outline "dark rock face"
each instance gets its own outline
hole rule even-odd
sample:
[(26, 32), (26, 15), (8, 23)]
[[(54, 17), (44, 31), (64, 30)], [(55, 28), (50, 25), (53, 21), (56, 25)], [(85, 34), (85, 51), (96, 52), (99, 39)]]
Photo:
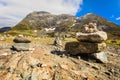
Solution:
[(16, 37), (13, 41), (16, 43), (30, 43), (31, 41), (25, 38), (21, 37)]
[(104, 50), (106, 48), (106, 44), (104, 43), (95, 43), (81, 42), (70, 42), (65, 45), (65, 50), (69, 53), (73, 55), (82, 54), (86, 54), (97, 53)]

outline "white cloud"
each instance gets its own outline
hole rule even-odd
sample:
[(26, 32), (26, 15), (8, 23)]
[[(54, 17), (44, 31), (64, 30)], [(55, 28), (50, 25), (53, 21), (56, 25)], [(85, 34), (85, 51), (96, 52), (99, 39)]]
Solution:
[(113, 16), (112, 14), (110, 18), (114, 18), (114, 14)]
[(75, 15), (78, 10), (81, 10), (80, 5), (82, 4), (82, 0), (0, 0), (0, 26), (12, 26), (19, 22), (21, 20), (28, 14), (31, 12), (36, 11), (45, 11), (49, 12), (53, 14), (63, 14), (61, 13), (71, 14)]
[(119, 17), (117, 18), (116, 19), (116, 20), (120, 20), (120, 17)]

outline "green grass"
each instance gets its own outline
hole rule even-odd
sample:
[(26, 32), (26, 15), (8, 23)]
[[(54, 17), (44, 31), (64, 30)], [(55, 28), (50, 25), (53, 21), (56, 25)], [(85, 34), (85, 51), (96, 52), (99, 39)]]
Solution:
[[(45, 44), (53, 44), (55, 39), (54, 37), (42, 37), (44, 38), (38, 37), (31, 37), (27, 39), (30, 39), (32, 43), (36, 43)], [(63, 45), (64, 44), (68, 42), (74, 42), (78, 41), (74, 38), (65, 38), (65, 40), (62, 40)], [(15, 38), (6, 38), (5, 40), (1, 41), (0, 42), (1, 43), (13, 43), (13, 39)]]
[(18, 36), (20, 34), (27, 36), (35, 36), (34, 32), (31, 30), (11, 30), (13, 31), (9, 31), (5, 34), (8, 34), (14, 36)]
[(120, 40), (117, 40), (114, 42), (110, 40), (107, 40), (106, 43), (108, 45), (116, 45), (120, 46)]

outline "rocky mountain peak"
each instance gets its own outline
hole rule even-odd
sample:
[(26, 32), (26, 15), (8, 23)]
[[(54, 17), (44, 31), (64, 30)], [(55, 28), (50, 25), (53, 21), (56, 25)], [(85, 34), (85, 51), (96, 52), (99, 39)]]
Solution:
[(95, 21), (95, 20), (99, 22), (101, 20), (106, 20), (107, 22), (107, 19), (103, 18), (103, 17), (93, 13), (88, 13), (79, 18), (80, 19), (84, 20), (82, 19), (87, 20), (89, 19), (91, 21)]
[(45, 11), (37, 11), (39, 12), (35, 11), (27, 15), (27, 17), (32, 17), (30, 16), (36, 17), (41, 16), (50, 15), (50, 13)]
[[(100, 30), (102, 30), (111, 34), (112, 32), (112, 36), (114, 34), (118, 36), (119, 33), (120, 35), (120, 29), (119, 25), (118, 25), (114, 23), (109, 21), (101, 16), (98, 15), (93, 13), (88, 13), (79, 18), (76, 18), (75, 16), (68, 14), (62, 14), (58, 15), (52, 14), (48, 12), (44, 11), (36, 11), (38, 12), (33, 12), (29, 14), (18, 24), (11, 29), (14, 30), (44, 30), (46, 28), (53, 28), (57, 29), (54, 31), (64, 31), (62, 32), (68, 31), (72, 31), (77, 32), (75, 31), (80, 31), (81, 27), (84, 25), (90, 23), (88, 22), (93, 22), (93, 21), (97, 23), (97, 28)], [(116, 31), (116, 33), (113, 32)]]
[[(85, 24), (88, 24), (89, 22), (93, 22), (93, 21), (97, 23), (98, 25), (98, 29), (102, 30), (108, 30), (114, 28), (118, 28), (119, 25), (116, 24), (107, 20), (108, 19), (104, 18), (103, 17), (93, 13), (88, 13), (83, 16), (79, 18), (78, 17), (77, 23), (80, 24), (76, 26), (81, 26)], [(103, 29), (103, 28), (104, 28), (105, 29)]]
[(12, 28), (16, 30), (20, 29), (18, 30), (23, 30), (38, 29), (45, 28), (54, 27), (52, 28), (57, 27), (61, 25), (61, 23), (66, 25), (63, 26), (71, 26), (75, 18), (76, 17), (68, 14), (61, 14), (59, 15), (51, 14), (48, 12), (44, 11), (40, 11), (38, 12), (33, 12), (29, 14), (18, 24), (14, 27)]
[(39, 12), (35, 11), (30, 14), (39, 15), (41, 14), (46, 15), (44, 14), (48, 15), (51, 13), (44, 11), (37, 11)]
[(85, 19), (91, 16), (95, 16), (95, 14), (93, 13), (88, 13), (83, 16), (79, 18), (81, 18)]

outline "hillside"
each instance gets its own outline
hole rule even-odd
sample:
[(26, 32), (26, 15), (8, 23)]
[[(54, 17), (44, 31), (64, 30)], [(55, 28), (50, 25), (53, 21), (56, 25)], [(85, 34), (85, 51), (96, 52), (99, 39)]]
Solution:
[(111, 37), (111, 36), (114, 37), (118, 37), (116, 38), (120, 37), (119, 33), (120, 35), (120, 25), (114, 24), (116, 23), (111, 22), (104, 18), (98, 15), (91, 13), (87, 13), (87, 14), (77, 19), (76, 24), (73, 28), (75, 31), (80, 31), (80, 29), (83, 25), (93, 21), (97, 23), (97, 28), (100, 30), (102, 30), (108, 33), (108, 36)]
[(73, 24), (73, 20), (76, 18), (74, 16), (66, 14), (56, 15), (51, 14), (47, 12), (41, 11), (39, 12), (34, 12), (27, 15), (20, 23), (13, 27), (13, 30), (32, 30), (30, 29), (35, 30), (37, 30), (35, 29), (39, 30), (43, 28), (57, 27), (61, 27), (61, 24), (65, 24), (65, 26), (71, 26)]
[(0, 33), (2, 33), (10, 30), (12, 28), (10, 27), (3, 27), (1, 28), (0, 29)]
[(102, 30), (108, 33), (109, 40), (110, 39), (119, 39), (120, 35), (119, 36), (120, 32), (120, 25), (114, 24), (116, 23), (111, 22), (104, 18), (98, 15), (92, 13), (88, 13), (83, 16), (79, 18), (77, 18), (74, 16), (67, 14), (55, 15), (48, 12), (42, 11), (38, 12), (34, 12), (27, 15), (22, 21), (12, 28), (12, 30), (44, 30), (46, 28), (55, 28), (55, 31), (59, 32), (63, 31), (62, 32), (72, 33), (71, 32), (75, 33), (79, 31), (80, 31), (80, 30), (83, 25), (93, 21), (97, 22), (97, 26), (99, 30)]

